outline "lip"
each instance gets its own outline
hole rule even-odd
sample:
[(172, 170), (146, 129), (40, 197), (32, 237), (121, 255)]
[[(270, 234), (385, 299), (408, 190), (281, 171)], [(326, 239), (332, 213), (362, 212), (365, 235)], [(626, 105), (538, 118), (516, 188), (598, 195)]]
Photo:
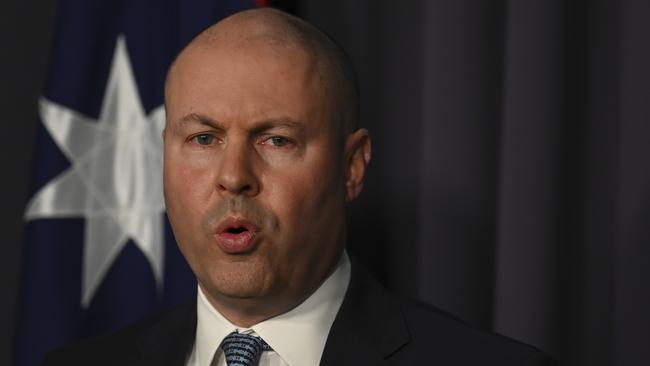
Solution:
[[(261, 229), (251, 221), (241, 217), (228, 217), (221, 222), (217, 227), (214, 235), (217, 244), (221, 250), (228, 254), (245, 254), (254, 251), (257, 246), (258, 241), (256, 240)], [(244, 228), (245, 230), (239, 233), (228, 232), (229, 230), (234, 228)]]

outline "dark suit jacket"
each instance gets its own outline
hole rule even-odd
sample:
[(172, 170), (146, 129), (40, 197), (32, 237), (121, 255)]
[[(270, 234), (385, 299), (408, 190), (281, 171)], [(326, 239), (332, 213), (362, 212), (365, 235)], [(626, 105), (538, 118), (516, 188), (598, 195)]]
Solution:
[[(544, 354), (532, 347), (501, 336), (476, 330), (447, 314), (428, 304), (396, 297), (385, 291), (359, 264), (354, 262), (350, 286), (331, 329), (320, 365), (342, 366), (347, 365), (408, 365), (469, 366), (473, 365), (528, 366), (554, 365)], [(193, 300), (149, 319), (124, 328), (114, 333), (86, 340), (50, 353), (46, 357), (43, 364), (48, 366), (61, 365), (71, 366), (76, 365), (183, 365), (193, 345), (196, 325), (196, 302)]]

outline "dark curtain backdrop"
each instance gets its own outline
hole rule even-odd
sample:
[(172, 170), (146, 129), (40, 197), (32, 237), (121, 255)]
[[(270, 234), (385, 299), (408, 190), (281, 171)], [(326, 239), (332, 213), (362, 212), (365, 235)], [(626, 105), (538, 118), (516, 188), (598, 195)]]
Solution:
[(359, 70), (362, 87), (362, 124), (372, 132), (374, 154), (364, 194), (351, 208), (351, 249), (391, 288), (435, 304), (469, 322), (536, 345), (568, 365), (650, 365), (650, 3), (646, 1), (597, 0), (580, 2), (563, 0), (503, 1), (466, 0), (388, 1), (303, 0), (294, 9), (330, 33), (347, 48)]
[[(350, 250), (393, 290), (431, 302), (481, 328), (494, 330), (540, 347), (568, 365), (650, 365), (650, 105), (650, 2), (625, 0), (568, 1), (564, 0), (430, 0), (426, 1), (330, 0), (278, 0), (275, 4), (296, 13), (322, 27), (345, 46), (359, 70), (362, 90), (362, 124), (372, 132), (374, 153), (364, 193), (351, 207)], [(17, 288), (21, 248), (21, 218), (24, 207), (36, 117), (36, 98), (42, 86), (54, 7), (52, 1), (3, 2), (2, 23), (2, 110), (8, 130), (2, 133), (3, 166), (8, 172), (2, 182), (2, 221), (8, 244), (2, 246), (2, 286), (13, 294)], [(13, 326), (2, 327), (2, 362), (7, 359)], [(3, 324), (13, 322), (14, 301), (2, 302)]]

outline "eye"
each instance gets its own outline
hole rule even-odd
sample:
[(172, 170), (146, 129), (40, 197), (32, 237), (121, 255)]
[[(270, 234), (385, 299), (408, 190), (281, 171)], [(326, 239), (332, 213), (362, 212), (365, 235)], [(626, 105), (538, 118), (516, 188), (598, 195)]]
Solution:
[(207, 134), (199, 134), (201, 135), (194, 136), (193, 138), (199, 145), (208, 146), (206, 145), (211, 145), (214, 141), (215, 137), (211, 135)]
[(281, 136), (272, 136), (265, 140), (264, 143), (269, 143), (276, 147), (283, 147), (290, 144), (291, 142), (289, 139)]

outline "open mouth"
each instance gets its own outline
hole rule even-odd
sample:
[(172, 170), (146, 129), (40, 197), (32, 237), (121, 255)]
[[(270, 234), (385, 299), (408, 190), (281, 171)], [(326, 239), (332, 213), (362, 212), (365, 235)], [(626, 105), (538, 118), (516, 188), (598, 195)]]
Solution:
[(258, 240), (257, 239), (260, 229), (252, 222), (243, 218), (231, 218), (225, 219), (217, 229), (214, 237), (218, 246), (226, 253), (231, 254), (245, 254), (253, 252), (257, 245)]
[(226, 232), (230, 234), (241, 234), (241, 233), (249, 231), (246, 227), (240, 226), (238, 227), (232, 227), (227, 229)]

